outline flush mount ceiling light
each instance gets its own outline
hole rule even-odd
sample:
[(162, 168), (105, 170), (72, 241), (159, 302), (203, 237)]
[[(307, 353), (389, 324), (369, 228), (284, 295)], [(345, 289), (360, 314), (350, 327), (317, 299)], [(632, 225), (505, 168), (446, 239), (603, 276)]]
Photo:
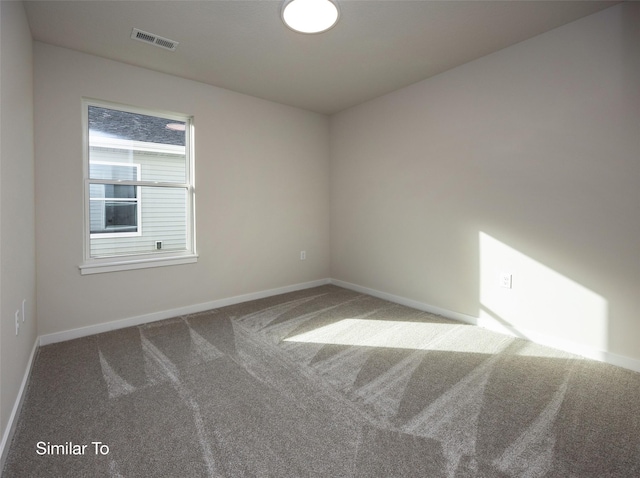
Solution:
[(337, 22), (339, 17), (339, 11), (336, 3), (332, 0), (285, 0), (282, 9), (281, 14), (283, 22), (291, 29), (297, 32), (309, 34), (320, 33), (328, 30), (334, 26)]

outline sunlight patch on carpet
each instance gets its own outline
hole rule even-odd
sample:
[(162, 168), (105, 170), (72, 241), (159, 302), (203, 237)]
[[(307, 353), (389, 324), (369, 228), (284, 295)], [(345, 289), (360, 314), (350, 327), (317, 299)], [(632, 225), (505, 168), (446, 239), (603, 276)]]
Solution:
[[(439, 351), (465, 353), (493, 354), (501, 351), (502, 335), (489, 332), (483, 329), (462, 324), (449, 324), (349, 318), (284, 339), (287, 342), (294, 342), (371, 347), (379, 347), (431, 351)], [(547, 357), (555, 352), (543, 347), (525, 347), (516, 354), (526, 356), (536, 356), (540, 353)], [(558, 358), (568, 356), (563, 352), (557, 351)]]

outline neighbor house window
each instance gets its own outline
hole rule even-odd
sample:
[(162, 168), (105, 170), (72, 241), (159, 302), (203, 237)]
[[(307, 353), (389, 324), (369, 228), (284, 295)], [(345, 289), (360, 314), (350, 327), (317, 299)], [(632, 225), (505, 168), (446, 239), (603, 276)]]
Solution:
[[(89, 190), (90, 237), (95, 239), (112, 237), (141, 236), (141, 214), (139, 186), (118, 184), (100, 184), (90, 183)], [(98, 161), (90, 162), (91, 177), (107, 180), (112, 179), (131, 181), (140, 181), (140, 164), (114, 163), (109, 163)]]
[(85, 260), (80, 267), (82, 274), (192, 262), (196, 261), (194, 219), (193, 159), (192, 155), (193, 131), (191, 118), (183, 115), (160, 113), (89, 100), (83, 102), (85, 137)]

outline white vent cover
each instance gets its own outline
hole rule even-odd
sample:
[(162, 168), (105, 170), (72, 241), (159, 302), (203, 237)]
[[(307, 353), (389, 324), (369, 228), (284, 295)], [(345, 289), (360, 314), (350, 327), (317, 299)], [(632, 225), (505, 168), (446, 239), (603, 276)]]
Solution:
[(132, 29), (131, 37), (132, 39), (157, 46), (174, 52), (179, 42), (172, 40), (147, 32), (135, 28)]

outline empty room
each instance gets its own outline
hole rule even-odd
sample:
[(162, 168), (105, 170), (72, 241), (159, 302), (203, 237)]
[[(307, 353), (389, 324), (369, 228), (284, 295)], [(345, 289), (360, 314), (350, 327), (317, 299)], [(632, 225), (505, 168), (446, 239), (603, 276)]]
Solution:
[(0, 469), (2, 478), (45, 477), (637, 477), (640, 471), (640, 3), (632, 1), (336, 0), (0, 1)]

